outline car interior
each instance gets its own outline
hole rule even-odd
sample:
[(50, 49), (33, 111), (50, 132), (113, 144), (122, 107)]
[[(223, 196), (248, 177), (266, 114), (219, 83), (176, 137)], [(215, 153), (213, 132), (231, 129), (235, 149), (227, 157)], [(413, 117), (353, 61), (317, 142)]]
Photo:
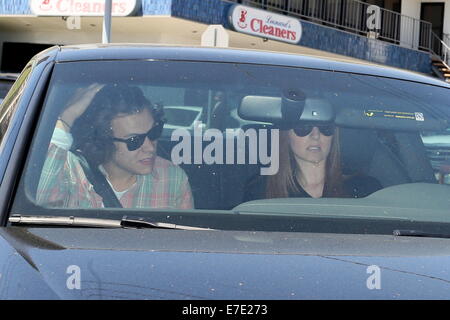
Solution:
[[(340, 141), (342, 153), (342, 167), (344, 175), (349, 175), (363, 174), (376, 178), (383, 187), (407, 183), (420, 182), (437, 183), (433, 171), (418, 133), (397, 133), (385, 132), (368, 129), (340, 128)], [(195, 209), (222, 209), (229, 210), (242, 203), (246, 185), (251, 178), (259, 174), (261, 164), (222, 165), (218, 164), (209, 165), (203, 164), (180, 164), (189, 178), (195, 202)], [(170, 150), (176, 142), (160, 140), (158, 144), (158, 154), (170, 161)], [(389, 134), (403, 146), (396, 150), (392, 150), (392, 146), (388, 145), (383, 137)], [(248, 156), (249, 149), (247, 145), (246, 152)], [(423, 169), (417, 171), (418, 166)], [(417, 150), (421, 150), (420, 154)]]
[[(358, 127), (351, 119), (347, 121), (349, 125), (339, 119), (339, 114), (332, 115), (327, 104), (317, 106), (324, 118), (314, 121), (329, 121), (336, 116), (336, 124), (340, 129), (341, 161), (344, 175), (350, 176), (360, 174), (367, 175), (377, 179), (384, 188), (395, 185), (416, 182), (436, 183), (436, 179), (418, 130), (414, 128), (410, 130), (393, 130), (382, 126), (367, 128), (365, 123)], [(260, 168), (265, 166), (260, 163), (251, 164), (247, 161), (243, 164), (197, 164), (193, 162), (180, 164), (181, 168), (185, 171), (189, 179), (194, 200), (195, 209), (231, 210), (242, 203), (246, 185), (250, 180), (260, 173)], [(54, 126), (46, 126), (45, 132), (41, 133), (34, 144), (31, 161), (33, 170), (27, 173), (27, 190), (31, 198), (35, 198), (36, 191), (41, 171), (46, 155), (46, 148), (38, 148), (37, 145), (48, 145)], [(251, 128), (257, 129), (279, 127), (277, 120), (265, 122), (260, 118), (251, 119), (251, 115), (246, 117), (240, 117), (243, 113), (243, 103), (245, 96), (241, 96), (236, 107), (235, 103), (228, 107), (229, 112), (222, 114), (226, 118), (218, 119), (228, 123), (232, 123), (235, 130), (237, 125), (243, 130)], [(172, 148), (179, 142), (170, 140), (170, 129), (158, 141), (158, 155), (166, 159), (170, 160)], [(187, 106), (170, 106), (171, 118), (178, 109), (182, 112), (189, 110), (199, 114), (198, 106), (193, 109), (190, 102)], [(287, 103), (279, 97), (274, 108), (296, 107), (296, 101)], [(285, 111), (266, 112), (269, 116), (276, 117), (284, 116)], [(247, 143), (245, 147), (246, 160), (248, 159), (252, 147)], [(183, 120), (183, 129), (193, 130), (189, 123)], [(54, 125), (57, 119), (57, 114), (51, 114), (52, 120)], [(237, 139), (237, 137), (224, 135), (225, 139)], [(207, 147), (208, 142), (203, 141), (202, 151)], [(237, 143), (233, 143), (235, 156), (237, 152)], [(194, 137), (191, 136), (192, 149), (194, 145)], [(62, 95), (59, 99), (65, 99)], [(190, 119), (199, 118), (195, 116)], [(270, 154), (270, 144), (268, 148)]]
[[(383, 129), (375, 129), (340, 127), (340, 133), (341, 159), (343, 174), (349, 176), (361, 174), (376, 178), (384, 188), (395, 185), (418, 182), (436, 183), (436, 179), (418, 131), (398, 131)], [(188, 175), (195, 201), (195, 208), (200, 209), (222, 209), (229, 210), (242, 203), (246, 184), (254, 177), (259, 174), (262, 164), (236, 164), (232, 165), (216, 164), (209, 165), (201, 164), (181, 164), (181, 166)], [(159, 155), (170, 160), (170, 151), (177, 142), (161, 139), (158, 145)], [(250, 128), (268, 128), (272, 126), (256, 121), (265, 119), (258, 118), (251, 124), (247, 123), (240, 128), (244, 130)], [(249, 156), (250, 145), (246, 144), (246, 160)], [(235, 142), (234, 143), (234, 155), (237, 151)]]

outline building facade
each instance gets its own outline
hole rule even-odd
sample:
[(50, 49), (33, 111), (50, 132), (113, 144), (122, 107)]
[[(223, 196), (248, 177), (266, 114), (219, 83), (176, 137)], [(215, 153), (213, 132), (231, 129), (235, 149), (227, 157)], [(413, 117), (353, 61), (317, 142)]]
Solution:
[[(429, 0), (375, 0), (364, 2), (352, 0), (113, 0), (113, 9), (111, 42), (118, 43), (126, 42), (183, 45), (202, 45), (202, 36), (210, 25), (216, 25), (226, 30), (228, 47), (233, 47), (288, 52), (330, 57), (351, 61), (377, 63), (440, 77), (444, 80), (450, 57), (450, 0), (435, 1)], [(105, 0), (0, 0), (0, 71), (5, 72), (18, 72), (32, 55), (49, 46), (102, 42), (102, 6)], [(238, 28), (238, 23), (247, 17), (254, 17), (255, 22), (246, 30)], [(289, 41), (286, 36), (294, 24), (300, 33), (294, 41)]]

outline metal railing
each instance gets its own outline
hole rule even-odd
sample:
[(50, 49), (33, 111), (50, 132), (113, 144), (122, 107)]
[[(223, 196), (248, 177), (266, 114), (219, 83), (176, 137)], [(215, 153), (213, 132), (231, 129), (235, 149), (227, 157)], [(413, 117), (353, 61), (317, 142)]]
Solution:
[(444, 33), (444, 40), (441, 40), (438, 35), (436, 35), (433, 31), (432, 33), (431, 52), (440, 57), (441, 60), (446, 64), (449, 69), (450, 67), (450, 44), (446, 43), (445, 41), (445, 37), (446, 35)]
[(227, 2), (238, 3), (297, 17), (317, 23), (362, 35), (369, 35), (377, 38), (386, 41), (410, 48), (429, 51), (431, 52), (435, 41), (432, 35), (432, 24), (426, 21), (417, 19), (386, 9), (380, 8), (380, 20), (379, 28), (375, 30), (369, 30), (367, 24), (368, 18), (373, 14), (367, 12), (370, 4), (355, 0), (222, 0)]

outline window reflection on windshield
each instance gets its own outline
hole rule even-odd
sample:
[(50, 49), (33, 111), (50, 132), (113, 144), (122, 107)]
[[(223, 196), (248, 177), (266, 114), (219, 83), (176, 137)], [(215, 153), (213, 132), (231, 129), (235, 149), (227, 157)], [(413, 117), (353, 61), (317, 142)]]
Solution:
[(421, 134), (424, 145), (426, 149), (427, 155), (430, 160), (432, 166), (436, 177), (437, 181), (442, 184), (450, 184), (450, 128), (442, 131), (422, 132)]

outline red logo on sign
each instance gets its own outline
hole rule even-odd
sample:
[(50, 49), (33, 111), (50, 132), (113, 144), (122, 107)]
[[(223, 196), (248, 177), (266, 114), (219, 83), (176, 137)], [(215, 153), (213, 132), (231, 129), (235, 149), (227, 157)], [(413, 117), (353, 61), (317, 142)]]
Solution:
[(245, 22), (246, 20), (247, 10), (242, 9), (240, 13), (240, 18), (238, 23), (239, 27), (243, 28), (243, 29), (247, 27), (247, 24)]
[(50, 0), (43, 0), (39, 7), (41, 10), (46, 11), (50, 10), (52, 9), (52, 5), (50, 4)]

